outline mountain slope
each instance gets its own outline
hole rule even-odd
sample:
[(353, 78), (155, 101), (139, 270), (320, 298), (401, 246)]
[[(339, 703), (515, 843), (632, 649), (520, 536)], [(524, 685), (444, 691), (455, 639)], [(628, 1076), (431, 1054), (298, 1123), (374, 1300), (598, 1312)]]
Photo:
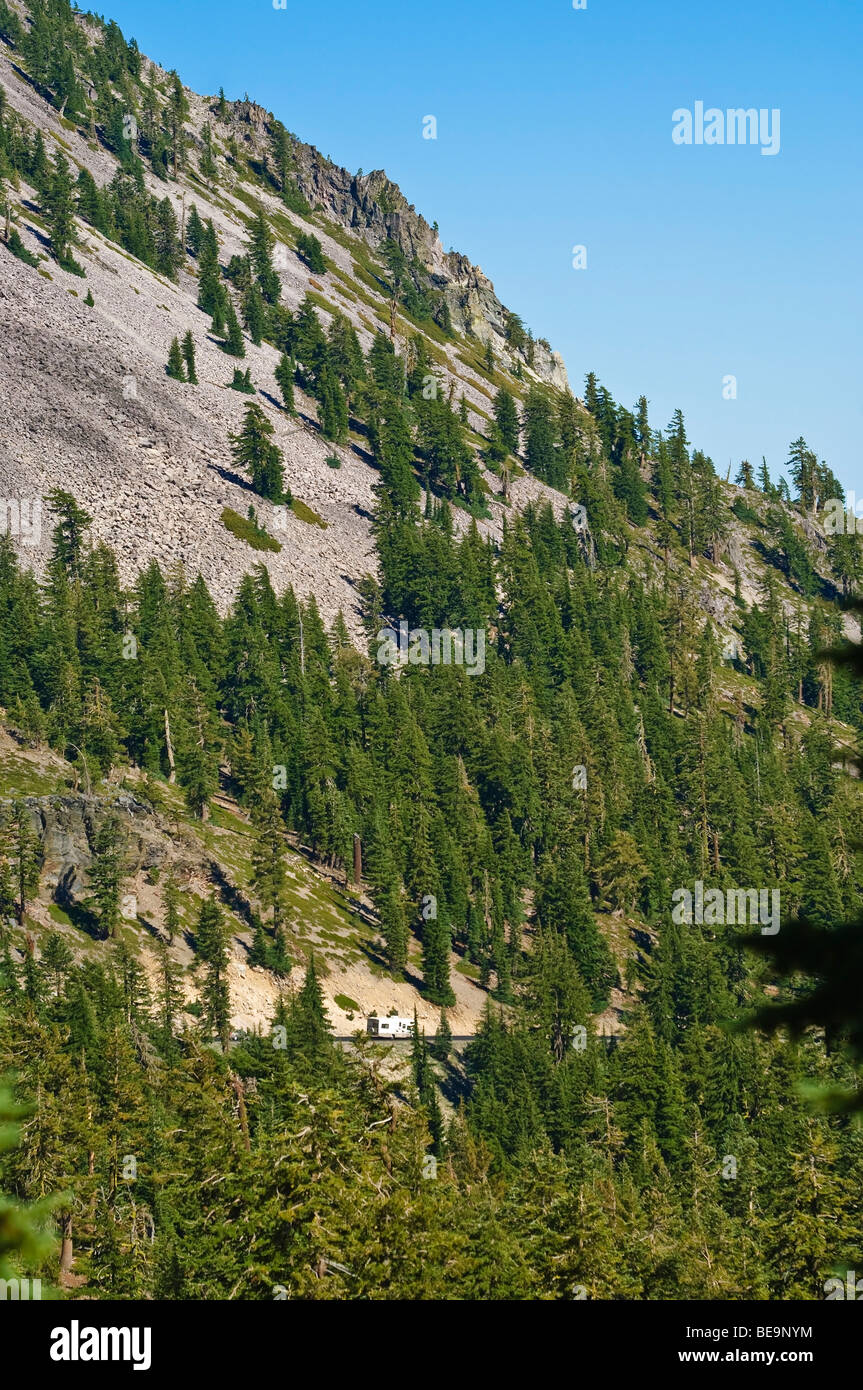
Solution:
[[(187, 256), (174, 283), (78, 219), (76, 256), (86, 269), (87, 282), (46, 261), (38, 272), (4, 254), (0, 282), (7, 360), (0, 386), (0, 494), (35, 499), (55, 486), (77, 493), (93, 514), (95, 536), (113, 544), (126, 580), (153, 558), (166, 566), (180, 559), (192, 574), (200, 572), (226, 604), (255, 556), (219, 522), (225, 505), (244, 514), (251, 498), (233, 468), (228, 436), (241, 422), (243, 398), (227, 388), (232, 364), (209, 331), (211, 315), (197, 308), (196, 262)], [(250, 209), (263, 209), (280, 237), (273, 254), (285, 307), (294, 311), (311, 288), (326, 326), (329, 307), (347, 315), (366, 351), (377, 331), (389, 332), (390, 308), (383, 278), (375, 290), (357, 280), (357, 260), (369, 281), (370, 248), (391, 230), (406, 246), (422, 254), (446, 290), (455, 318), (494, 341), (497, 356), (518, 357), (498, 334), (505, 313), (484, 277), (462, 257), (446, 256), (430, 228), (408, 209), (384, 214), (374, 193), (405, 202), (379, 174), (356, 180), (326, 164), (310, 146), (297, 146), (298, 184), (323, 207), (304, 219), (261, 181), (240, 176), (222, 159), (218, 183), (208, 193), (194, 169), (200, 129), (218, 105), (187, 91), (187, 167), (169, 184), (146, 171), (147, 191), (172, 203), (179, 223), (195, 204), (202, 219), (213, 219), (223, 266), (246, 250)], [(285, 456), (289, 485), (327, 524), (327, 533), (289, 513), (282, 529), (265, 503), (261, 521), (282, 541), (282, 554), (263, 557), (279, 587), (290, 581), (302, 595), (314, 592), (328, 622), (341, 609), (357, 633), (355, 580), (373, 567), (369, 524), (375, 479), (363, 436), (354, 433), (346, 446), (331, 446), (315, 428), (315, 403), (298, 392), (299, 422), (280, 411), (273, 373), (280, 354), (266, 342), (257, 348), (247, 338), (245, 361)], [(0, 76), (10, 108), (72, 162), (73, 176), (87, 168), (101, 188), (117, 173), (118, 161), (83, 125), (72, 126), (26, 79), (13, 50), (0, 47)], [(448, 341), (432, 323), (426, 339), (446, 391), (466, 398), (471, 426), (487, 433), (494, 387), (478, 365), (482, 340), (455, 333)], [(266, 113), (246, 102), (237, 102), (219, 128), (252, 162), (268, 142)], [(164, 376), (170, 340), (188, 332), (195, 337), (200, 385), (190, 392)], [(47, 244), (38, 192), (23, 181), (17, 197), (17, 225), (26, 247), (44, 256)], [(302, 232), (320, 238), (328, 270), (315, 277), (290, 244)], [(536, 347), (537, 378), (566, 384), (561, 362)], [(516, 507), (546, 491), (535, 479), (515, 478), (511, 497)], [(503, 507), (493, 505), (481, 529), (499, 537)], [(141, 88), (148, 75), (164, 86), (167, 75), (143, 58)], [(398, 316), (398, 342), (423, 329)], [(40, 565), (48, 552), (45, 533), (31, 556)], [(342, 469), (327, 468), (325, 458), (336, 452)], [(83, 303), (88, 288), (96, 302), (91, 309)]]

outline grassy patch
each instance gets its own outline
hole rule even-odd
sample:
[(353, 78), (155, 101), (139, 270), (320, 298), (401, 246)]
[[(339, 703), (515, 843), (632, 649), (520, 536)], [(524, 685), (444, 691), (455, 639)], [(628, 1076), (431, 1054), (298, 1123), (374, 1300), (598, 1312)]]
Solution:
[(461, 961), (456, 964), (455, 968), (456, 972), (472, 980), (478, 980), (480, 976), (480, 969), (470, 961)]
[(371, 269), (359, 263), (354, 259), (352, 263), (354, 272), (359, 281), (373, 291), (375, 295), (386, 303), (387, 293), (380, 280)]
[(243, 541), (257, 551), (270, 551), (278, 553), (282, 549), (281, 544), (252, 518), (242, 516), (232, 509), (227, 507), (222, 511), (221, 518), (222, 523), (236, 538)]
[(377, 310), (379, 306), (379, 301), (375, 300), (362, 285), (337, 266), (333, 266), (330, 272), (332, 277), (336, 279), (353, 301), (358, 300), (373, 310)]
[(380, 325), (377, 325), (371, 322), (364, 314), (360, 313), (359, 315), (360, 321), (367, 330), (374, 336), (379, 330)]
[(328, 524), (310, 507), (299, 499), (294, 498), (291, 503), (291, 508), (298, 519), (307, 523), (316, 525), (326, 530)]
[(337, 307), (323, 296), (313, 290), (308, 290), (307, 295), (310, 302), (328, 314), (332, 315), (337, 312)]

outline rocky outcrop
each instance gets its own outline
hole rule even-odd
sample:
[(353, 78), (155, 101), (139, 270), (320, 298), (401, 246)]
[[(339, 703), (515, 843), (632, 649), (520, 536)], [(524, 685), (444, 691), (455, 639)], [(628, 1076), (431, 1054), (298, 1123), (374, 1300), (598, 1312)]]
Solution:
[[(313, 146), (297, 141), (293, 150), (294, 175), (298, 189), (309, 205), (361, 237), (374, 249), (389, 238), (397, 242), (409, 260), (418, 262), (445, 296), (455, 328), (485, 343), (497, 338), (496, 351), (502, 353), (508, 311), (495, 294), (492, 281), (462, 253), (445, 252), (437, 232), (415, 208), (382, 169), (355, 175), (328, 160)], [(246, 100), (233, 104), (233, 122), (242, 128), (247, 142), (255, 143), (264, 159), (275, 117), (256, 104)], [(534, 344), (532, 369), (536, 376), (562, 390), (569, 387), (563, 358), (540, 340)], [(506, 353), (516, 356), (509, 346)]]
[(129, 875), (157, 866), (166, 858), (166, 843), (156, 825), (151, 807), (126, 792), (111, 798), (83, 795), (28, 797), (24, 800), (33, 828), (39, 839), (42, 864), (42, 879), (58, 903), (80, 903), (86, 893), (86, 877), (92, 861), (94, 846), (99, 827), (107, 814), (114, 813), (122, 819), (126, 834), (126, 865)]

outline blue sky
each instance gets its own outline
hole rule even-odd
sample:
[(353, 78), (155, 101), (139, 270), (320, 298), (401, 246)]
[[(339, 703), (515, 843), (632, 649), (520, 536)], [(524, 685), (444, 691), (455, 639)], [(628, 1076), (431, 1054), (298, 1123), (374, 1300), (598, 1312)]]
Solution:
[[(576, 393), (589, 369), (627, 406), (644, 392), (657, 429), (681, 406), (692, 442), (710, 454), (723, 476), (729, 462), (766, 457), (775, 476), (783, 469), (789, 442), (801, 434), (848, 487), (863, 493), (859, 454), (861, 434), (861, 45), (863, 12), (858, 0), (733, 0), (708, 5), (699, 0), (587, 0), (586, 10), (573, 10), (571, 0), (330, 0), (325, 4), (288, 0), (284, 11), (267, 0), (111, 0), (106, 11), (149, 54), (198, 91), (250, 96), (276, 113), (291, 130), (352, 170), (384, 168), (428, 221), (438, 220), (442, 240), (481, 265), (505, 303), (563, 354)], [(780, 151), (769, 157), (758, 146), (674, 144), (671, 114), (698, 101), (709, 107), (780, 108)], [(587, 268), (572, 269), (574, 245), (587, 247)], [(436, 116), (437, 140), (422, 139), (422, 120)], [(723, 378), (737, 377), (737, 399), (723, 399)]]

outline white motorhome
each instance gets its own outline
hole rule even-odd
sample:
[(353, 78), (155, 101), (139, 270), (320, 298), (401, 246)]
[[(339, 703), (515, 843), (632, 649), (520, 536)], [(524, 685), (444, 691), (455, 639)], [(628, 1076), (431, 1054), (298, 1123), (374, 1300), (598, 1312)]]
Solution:
[(370, 1016), (367, 1020), (367, 1032), (370, 1036), (392, 1038), (404, 1038), (411, 1037), (413, 1033), (413, 1019), (394, 1015), (385, 1016)]

